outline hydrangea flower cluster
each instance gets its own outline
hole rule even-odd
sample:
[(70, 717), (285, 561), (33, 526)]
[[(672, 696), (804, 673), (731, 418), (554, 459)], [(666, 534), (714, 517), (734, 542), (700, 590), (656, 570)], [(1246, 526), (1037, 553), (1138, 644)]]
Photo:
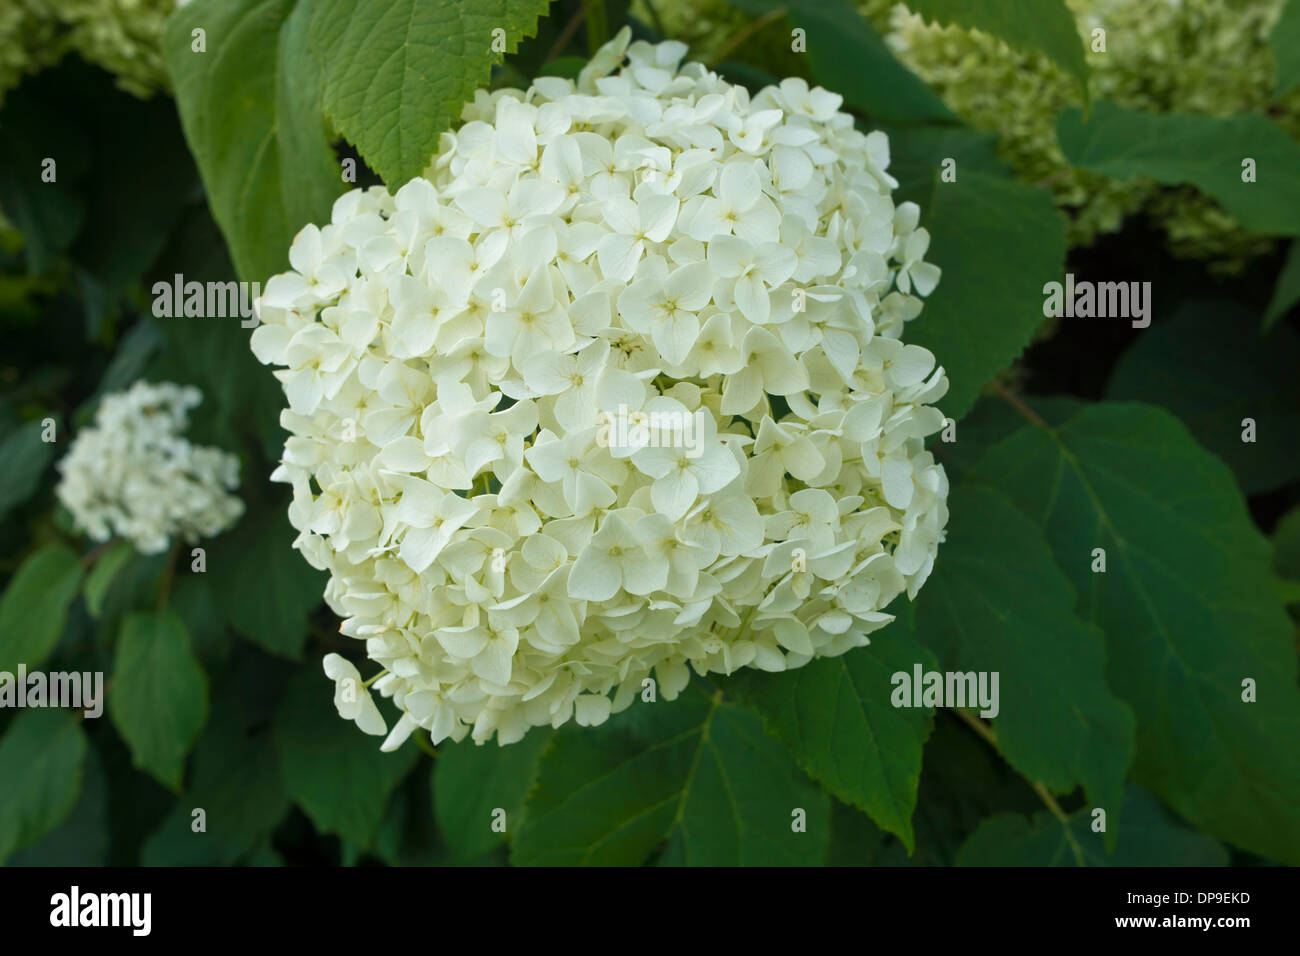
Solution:
[(94, 427), (82, 429), (58, 467), (62, 477), (55, 494), (71, 512), (77, 526), (93, 540), (102, 542), (119, 535), (144, 554), (164, 552), (173, 536), (192, 543), (204, 537), (215, 536), (233, 524), (244, 511), (243, 502), (231, 492), (239, 486), (239, 458), (222, 450), (194, 445), (182, 436), (188, 425), (188, 410), (202, 402), (201, 392), (193, 386), (137, 381), (130, 389), (105, 396), (96, 412)]
[[(915, 204), (893, 204), (887, 137), (857, 131), (836, 95), (794, 79), (751, 95), (684, 57), (682, 43), (631, 43), (626, 29), (573, 80), (542, 76), (526, 91), (479, 92), (424, 174), (390, 196), (381, 188), (352, 191), (337, 200), (329, 225), (302, 229), (289, 250), (293, 270), (266, 283), (251, 347), (284, 384), (288, 441), (274, 479), (292, 483), (296, 547), (330, 576), (325, 599), (383, 671), (372, 686), (403, 712), (382, 746), (396, 748), (417, 726), (442, 739), (515, 742), (532, 726), (595, 725), (629, 704), (653, 675), (659, 695), (672, 700), (697, 673), (786, 669), (870, 643), (867, 635), (893, 619), (883, 608), (904, 591), (913, 597), (929, 575), (946, 522), (947, 477), (922, 444), (944, 421), (934, 406), (948, 384), (932, 353), (900, 338), (939, 278)], [(334, 655), (326, 660), (340, 712), (371, 734), (387, 732), (354, 666)]]

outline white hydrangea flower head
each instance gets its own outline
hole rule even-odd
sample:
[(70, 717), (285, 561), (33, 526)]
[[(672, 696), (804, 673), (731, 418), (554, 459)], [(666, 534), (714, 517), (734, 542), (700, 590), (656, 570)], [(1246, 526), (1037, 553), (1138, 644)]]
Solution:
[(138, 381), (127, 390), (104, 396), (97, 410), (93, 427), (82, 429), (57, 467), (62, 475), (55, 494), (70, 511), (78, 528), (99, 543), (116, 536), (126, 539), (142, 554), (162, 553), (175, 537), (190, 543), (219, 534), (236, 522), (245, 509), (242, 500), (232, 493), (239, 486), (239, 458), (218, 449), (194, 445), (183, 436), (188, 426), (188, 411), (202, 402), (201, 392), (192, 386)]
[[(390, 196), (381, 188), (351, 191), (336, 202), (330, 224), (303, 228), (289, 250), (293, 270), (266, 283), (251, 346), (282, 382), (289, 404), (281, 420), (290, 433), (275, 479), (293, 484), (296, 546), (330, 577), (325, 599), (383, 671), (372, 686), (403, 714), (382, 746), (396, 748), (417, 726), (442, 739), (515, 742), (532, 726), (595, 725), (630, 704), (648, 677), (671, 700), (698, 674), (783, 670), (870, 643), (867, 635), (893, 619), (883, 608), (904, 591), (913, 597), (929, 575), (947, 519), (947, 479), (922, 442), (942, 427), (947, 380), (930, 352), (901, 338), (939, 278), (914, 204), (894, 205), (886, 135), (856, 131), (838, 96), (794, 78), (753, 95), (684, 58), (682, 43), (629, 43), (626, 30), (595, 56), (576, 81), (540, 76), (528, 91), (479, 92), (424, 174)], [(350, 720), (370, 711), (354, 696), (338, 708)], [(355, 683), (354, 673), (331, 660), (330, 677)]]

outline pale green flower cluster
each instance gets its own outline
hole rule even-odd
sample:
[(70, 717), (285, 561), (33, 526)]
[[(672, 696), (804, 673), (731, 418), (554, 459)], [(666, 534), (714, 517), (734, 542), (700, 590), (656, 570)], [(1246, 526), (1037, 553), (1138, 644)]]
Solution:
[(179, 5), (177, 0), (6, 0), (0, 7), (0, 95), (19, 84), (23, 75), (39, 72), (71, 52), (113, 74), (121, 88), (139, 96), (148, 96), (168, 85), (160, 48), (160, 37), (165, 18)]
[[(1100, 233), (1117, 229), (1125, 217), (1141, 210), (1163, 229), (1175, 254), (1215, 260), (1229, 266), (1268, 249), (1271, 241), (1246, 234), (1213, 200), (1191, 188), (1170, 189), (1143, 179), (1116, 181), (1068, 167), (1054, 135), (1056, 113), (1082, 101), (1078, 81), (1042, 56), (1014, 52), (1005, 43), (977, 31), (926, 24), (921, 17), (885, 0), (870, 0), (865, 10), (900, 58), (939, 92), (950, 106), (972, 125), (998, 133), (1003, 154), (1025, 181), (1047, 183), (1071, 216), (1071, 242), (1086, 245)], [(1293, 133), (1300, 129), (1300, 99), (1291, 96), (1284, 104), (1271, 104), (1274, 70), (1267, 38), (1284, 0), (1066, 0), (1074, 12), (1086, 47), (1094, 99), (1110, 99), (1128, 108), (1156, 113), (1179, 112), (1221, 116), (1265, 110)], [(1105, 52), (1091, 50), (1093, 29), (1105, 29)]]
[[(693, 62), (680, 42), (632, 43), (626, 28), (572, 80), (539, 76), (528, 90), (480, 91), (425, 172), (396, 191), (356, 189), (336, 201), (329, 224), (303, 228), (288, 251), (292, 269), (266, 283), (251, 348), (284, 385), (288, 439), (275, 479), (293, 484), (296, 545), (313, 565), (331, 572), (325, 599), (383, 673), (370, 686), (403, 712), (383, 746), (391, 750), (419, 727), (433, 738), (518, 741), (531, 726), (598, 725), (653, 686), (671, 701), (697, 674), (784, 670), (868, 644), (897, 596), (915, 596), (931, 571), (947, 523), (947, 478), (924, 444), (942, 425), (947, 380), (933, 353), (903, 339), (940, 277), (916, 203), (894, 203), (886, 134), (859, 132), (837, 95), (793, 77), (753, 95)], [(371, 734), (387, 730), (354, 666), (327, 658), (340, 713)]]

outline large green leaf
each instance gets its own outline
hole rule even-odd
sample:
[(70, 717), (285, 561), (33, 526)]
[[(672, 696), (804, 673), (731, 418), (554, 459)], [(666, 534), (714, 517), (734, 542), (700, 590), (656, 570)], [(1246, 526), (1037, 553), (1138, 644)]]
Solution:
[[(1256, 853), (1294, 863), (1300, 861), (1300, 755), (1294, 746), (1300, 727), (1293, 628), (1271, 586), (1270, 549), (1252, 523), (1229, 469), (1194, 442), (1183, 425), (1159, 408), (1133, 403), (1105, 403), (1088, 407), (1055, 430), (1027, 426), (991, 449), (979, 469), (1045, 529), (1058, 561), (1080, 595), (1080, 615), (1101, 625), (1107, 636), (1108, 682), (1135, 712), (1138, 722), (1134, 776), (1195, 826)], [(1095, 548), (1106, 550), (1106, 572), (1092, 573)], [(1244, 702), (1243, 681), (1255, 681), (1256, 702)]]
[(338, 716), (332, 705), (332, 688), (317, 662), (300, 670), (282, 697), (274, 722), (285, 789), (320, 831), (336, 834), (362, 847), (371, 847), (382, 822), (390, 794), (414, 764), (419, 752), (412, 741), (390, 754), (380, 751), (381, 738), (364, 735), (355, 725)]
[[(660, 862), (671, 865), (814, 865), (825, 860), (829, 827), (828, 797), (801, 773), (783, 746), (765, 736), (758, 718), (696, 683), (688, 687), (675, 702), (638, 703), (597, 730), (570, 726), (562, 730), (542, 758), (538, 780), (527, 801), (524, 823), (513, 839), (512, 861), (522, 865), (636, 865), (668, 841)], [(806, 812), (806, 832), (792, 831), (798, 809)]]
[[(897, 128), (891, 131), (892, 161), (890, 171), (901, 182), (897, 199), (918, 202), (932, 239), (926, 258), (942, 268), (942, 277), (918, 318), (908, 326), (908, 340), (931, 349), (948, 374), (951, 389), (939, 405), (947, 416), (959, 420), (970, 408), (983, 385), (1019, 356), (1044, 320), (1042, 287), (1062, 275), (1066, 245), (1064, 223), (1048, 190), (1030, 187), (1011, 178), (996, 159), (989, 138), (966, 131)], [(942, 180), (943, 160), (955, 159), (956, 182)]]
[(501, 62), (504, 54), (493, 50), (496, 29), (503, 31), (506, 50), (512, 53), (523, 39), (536, 33), (537, 18), (545, 13), (551, 0), (478, 0), (469, 4), (452, 0), (316, 0), (310, 30), (310, 47), (325, 66), (323, 111), (393, 191), (425, 170), (431, 161), (442, 133), (458, 122), (464, 104), (473, 99), (474, 90), (488, 85), (492, 65)]
[(1280, 95), (1300, 83), (1300, 0), (1286, 0), (1284, 7), (1270, 34), (1270, 43), (1275, 57), (1277, 79), (1276, 90)]
[(1106, 656), (1101, 630), (1076, 618), (1074, 590), (1055, 562), (1042, 533), (1003, 496), (985, 487), (958, 485), (950, 498), (951, 518), (933, 575), (917, 597), (915, 636), (937, 654), (948, 672), (998, 673), (998, 712), (993, 722), (999, 751), (1020, 773), (1058, 793), (1067, 793), (1082, 784), (1092, 806), (1104, 807), (1116, 819), (1122, 802), (1124, 777), (1134, 751), (1134, 714), (1112, 694), (1103, 675)]
[(87, 743), (78, 720), (68, 711), (56, 709), (23, 710), (11, 723), (0, 742), (0, 863), (13, 852), (33, 844), (59, 825), (76, 804), (81, 787), (82, 769)]
[[(307, 32), (313, 13), (313, 0), (197, 0), (180, 8), (166, 21), (162, 49), (173, 80), (185, 135), (207, 188), (209, 203), (229, 245), (240, 279), (259, 282), (287, 267), (287, 249), (294, 234), (307, 222), (327, 220), (331, 203), (344, 189), (341, 168), (332, 150), (320, 106), (321, 79), (316, 61), (307, 49)], [(206, 30), (206, 53), (192, 50), (192, 30)]]
[(69, 607), (77, 595), (82, 576), (82, 568), (78, 556), (63, 545), (47, 545), (30, 555), (17, 570), (0, 599), (0, 671), (14, 672), (19, 663), (35, 669), (46, 659), (62, 633)]
[(1087, 90), (1088, 69), (1080, 36), (1073, 16), (1063, 0), (908, 0), (908, 7), (928, 20), (976, 29), (1000, 38), (1016, 49), (1027, 52), (1040, 53), (1077, 78)]
[[(480, 746), (469, 740), (442, 745), (433, 775), (433, 805), (439, 831), (459, 861), (470, 861), (482, 856), (501, 844), (509, 832), (521, 823), (525, 799), (535, 780), (541, 755), (551, 736), (548, 728), (534, 728), (520, 742), (504, 747), (487, 744)], [(506, 833), (493, 830), (494, 814), (498, 809), (506, 811)]]
[(819, 659), (785, 673), (746, 672), (733, 678), (728, 686), (759, 711), (771, 732), (790, 745), (800, 766), (838, 798), (868, 813), (880, 827), (899, 836), (910, 851), (914, 845), (912, 825), (924, 744), (931, 731), (933, 708), (895, 708), (891, 703), (891, 675), (900, 672), (911, 675), (915, 664), (932, 671), (936, 660), (901, 627), (892, 626), (874, 636), (871, 644), (835, 658)]
[(208, 690), (206, 674), (192, 652), (189, 635), (180, 617), (168, 609), (152, 613), (133, 613), (125, 619), (117, 645), (107, 708), (114, 724), (130, 748), (134, 765), (150, 774), (174, 791), (180, 788), (186, 757), (208, 716)]
[[(1192, 832), (1173, 820), (1154, 798), (1136, 786), (1129, 786), (1124, 793), (1124, 821), (1118, 830), (1117, 849), (1107, 854), (1100, 835), (1092, 830), (1093, 815), (1088, 807), (1071, 814), (1065, 824), (1046, 810), (1035, 814), (1031, 820), (1017, 814), (1001, 814), (988, 818), (961, 848), (955, 861), (962, 866), (1146, 866), (1151, 867), (1226, 866), (1229, 858), (1225, 848), (1212, 838)], [(1115, 826), (1113, 818), (1107, 818), (1107, 833)]]
[[(1300, 145), (1264, 115), (1246, 113), (1224, 118), (1179, 114), (1150, 114), (1129, 110), (1107, 100), (1095, 103), (1091, 117), (1085, 124), (1080, 108), (1066, 108), (1057, 119), (1058, 138), (1065, 156), (1074, 166), (1118, 179), (1141, 175), (1167, 185), (1191, 184), (1216, 200), (1249, 231), (1273, 235), (1300, 235), (1300, 178), (1294, 174), (1300, 166)], [(1255, 160), (1255, 181), (1243, 182), (1243, 160)]]
[[(1270, 491), (1300, 477), (1300, 421), (1295, 414), (1300, 407), (1300, 337), (1288, 327), (1278, 328), (1265, 339), (1260, 334), (1253, 310), (1234, 302), (1195, 302), (1184, 305), (1169, 321), (1158, 323), (1141, 333), (1115, 366), (1106, 390), (1107, 397), (1160, 404), (1177, 415), (1204, 446), (1230, 464), (1247, 495)], [(1255, 442), (1243, 442), (1243, 422), (1248, 417), (1256, 422)]]

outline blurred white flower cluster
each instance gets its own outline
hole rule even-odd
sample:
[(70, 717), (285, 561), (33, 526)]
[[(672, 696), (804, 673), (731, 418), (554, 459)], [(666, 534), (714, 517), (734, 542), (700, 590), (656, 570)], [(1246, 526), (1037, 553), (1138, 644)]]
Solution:
[[(331, 573), (325, 599), (384, 671), (373, 686), (403, 711), (383, 747), (396, 748), (418, 725), (433, 738), (518, 741), (532, 725), (599, 724), (656, 680), (658, 694), (672, 700), (696, 672), (779, 671), (870, 643), (867, 634), (893, 619), (882, 609), (904, 590), (913, 596), (929, 574), (947, 518), (947, 479), (922, 442), (941, 427), (946, 378), (930, 352), (899, 337), (939, 278), (915, 204), (893, 204), (887, 137), (856, 131), (838, 96), (793, 79), (754, 95), (683, 59), (682, 43), (631, 44), (626, 30), (596, 55), (577, 80), (539, 77), (528, 91), (480, 92), (425, 173), (390, 196), (380, 187), (341, 196), (326, 227), (306, 226), (289, 250), (293, 270), (267, 282), (252, 346), (260, 361), (276, 366), (290, 404), (281, 421), (291, 434), (275, 479), (293, 483), (296, 544), (312, 564)], [(352, 665), (329, 658), (340, 712), (372, 733), (385, 733)]]
[(191, 542), (216, 535), (233, 524), (245, 510), (242, 501), (231, 493), (239, 484), (239, 458), (222, 450), (194, 445), (182, 436), (188, 425), (188, 410), (200, 404), (202, 395), (196, 387), (138, 381), (128, 390), (104, 396), (96, 413), (94, 426), (81, 431), (58, 466), (62, 477), (55, 493), (90, 539), (103, 542), (116, 535), (127, 540), (142, 554), (162, 553), (174, 536)]

